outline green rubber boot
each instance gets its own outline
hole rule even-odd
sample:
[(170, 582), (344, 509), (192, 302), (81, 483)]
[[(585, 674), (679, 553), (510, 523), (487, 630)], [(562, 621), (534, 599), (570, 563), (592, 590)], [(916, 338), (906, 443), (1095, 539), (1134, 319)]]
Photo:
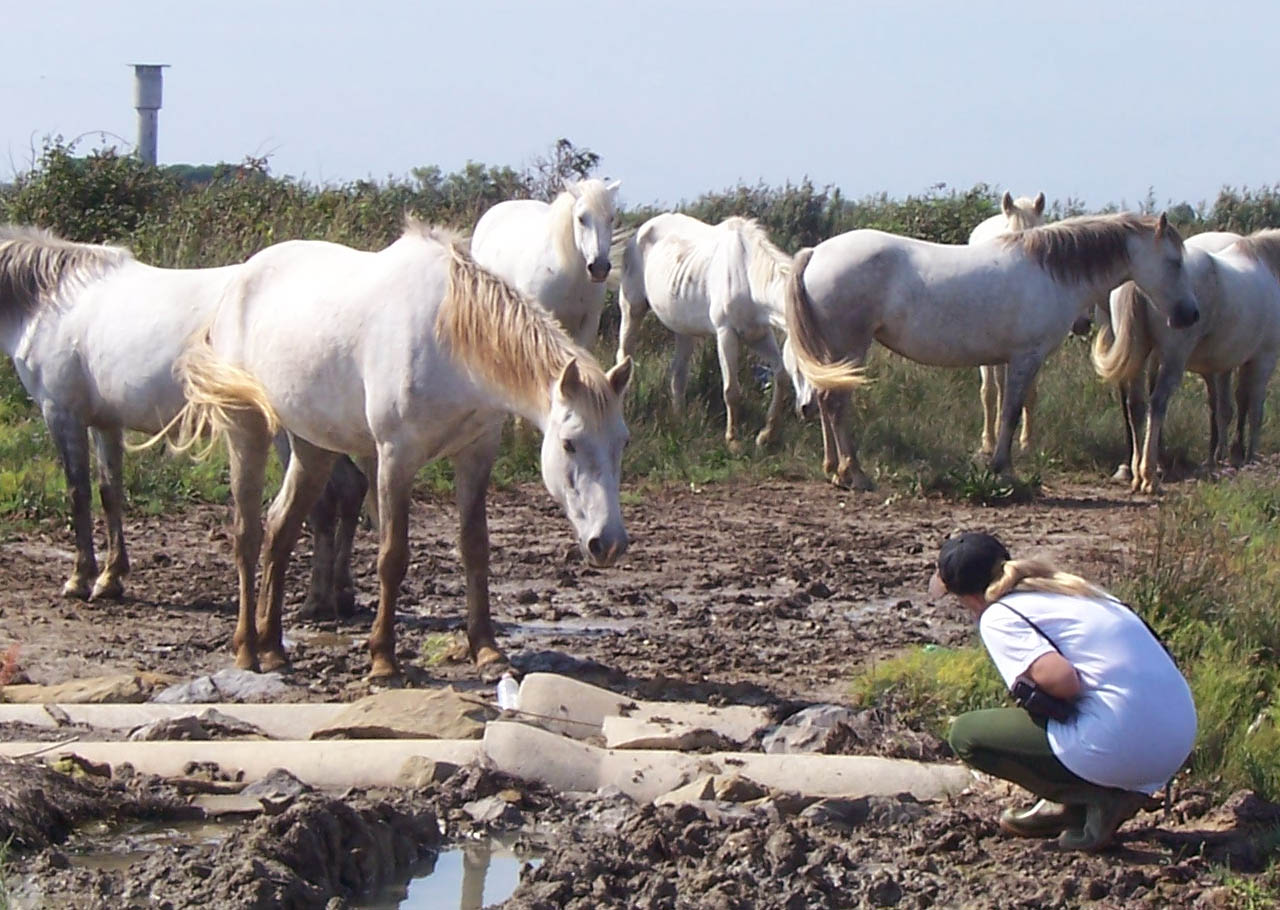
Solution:
[(1081, 828), (1086, 820), (1086, 807), (1080, 804), (1066, 805), (1041, 798), (1035, 805), (1018, 809), (1006, 809), (999, 815), (999, 825), (1002, 830), (1015, 836), (1031, 838), (1042, 838), (1055, 837), (1068, 830)]
[(1103, 849), (1112, 843), (1118, 827), (1131, 818), (1141, 809), (1148, 806), (1150, 797), (1139, 792), (1099, 788), (1086, 796), (1084, 821), (1081, 827), (1064, 830), (1058, 837), (1059, 844), (1063, 849), (1086, 851), (1095, 851)]

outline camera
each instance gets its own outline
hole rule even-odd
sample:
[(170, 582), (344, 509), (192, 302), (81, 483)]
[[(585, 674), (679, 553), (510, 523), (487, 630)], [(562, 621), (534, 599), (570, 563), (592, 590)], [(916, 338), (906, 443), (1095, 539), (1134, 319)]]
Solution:
[(1069, 720), (1077, 712), (1074, 703), (1051, 695), (1038, 687), (1027, 675), (1023, 674), (1016, 678), (1010, 689), (1011, 694), (1016, 704), (1034, 715), (1042, 716), (1062, 722)]

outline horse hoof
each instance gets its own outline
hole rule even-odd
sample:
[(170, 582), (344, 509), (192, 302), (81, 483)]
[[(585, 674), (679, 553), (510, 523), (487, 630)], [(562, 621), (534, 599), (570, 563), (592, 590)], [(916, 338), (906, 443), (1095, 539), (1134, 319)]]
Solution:
[(123, 585), (119, 578), (104, 576), (100, 576), (95, 583), (89, 597), (89, 601), (104, 600), (116, 600), (123, 596), (124, 590)]
[(235, 665), (238, 669), (250, 671), (256, 673), (261, 672), (259, 662), (256, 655), (245, 651), (242, 651), (237, 654)]
[(483, 645), (476, 649), (474, 661), (477, 669), (483, 669), (491, 665), (499, 663), (505, 664), (507, 661), (506, 655), (494, 646), (487, 645)]
[(273, 649), (262, 649), (259, 656), (261, 668), (259, 672), (271, 672), (285, 668), (289, 665), (289, 659), (283, 650)]
[(1131, 468), (1127, 465), (1119, 465), (1111, 477), (1112, 480), (1119, 483), (1131, 483), (1133, 479), (1133, 474)]
[(762, 448), (771, 445), (774, 440), (773, 432), (764, 430), (757, 434), (755, 442), (756, 446)]
[(336, 611), (338, 619), (347, 619), (351, 618), (355, 615), (357, 606), (355, 592), (350, 589), (340, 589), (335, 594)]
[(741, 455), (744, 451), (744, 447), (741, 441), (736, 439), (726, 441), (727, 448), (730, 453), (734, 455)]
[(64, 584), (62, 591), (62, 596), (68, 599), (87, 600), (90, 596), (91, 591), (88, 581), (79, 578), (73, 577)]
[(401, 678), (401, 674), (397, 664), (392, 660), (375, 658), (372, 663), (371, 669), (368, 677), (369, 681), (384, 684), (389, 684)]
[(338, 614), (336, 605), (333, 600), (309, 594), (298, 612), (298, 618), (310, 621), (325, 621), (335, 619)]

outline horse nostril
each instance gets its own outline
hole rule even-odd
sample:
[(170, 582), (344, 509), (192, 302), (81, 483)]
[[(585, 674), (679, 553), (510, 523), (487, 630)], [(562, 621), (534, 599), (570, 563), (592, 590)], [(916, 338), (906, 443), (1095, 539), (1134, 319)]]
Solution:
[(589, 540), (587, 545), (589, 554), (595, 559), (600, 559), (603, 557), (605, 550), (603, 543), (600, 537), (594, 537)]

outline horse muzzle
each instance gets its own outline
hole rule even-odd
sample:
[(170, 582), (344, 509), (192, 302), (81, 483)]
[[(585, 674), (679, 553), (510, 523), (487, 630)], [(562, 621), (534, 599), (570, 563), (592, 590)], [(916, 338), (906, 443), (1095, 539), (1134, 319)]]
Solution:
[(1168, 323), (1171, 328), (1179, 329), (1186, 328), (1196, 323), (1200, 316), (1198, 308), (1194, 303), (1180, 302), (1173, 307), (1169, 317)]
[(625, 532), (616, 536), (602, 535), (594, 537), (587, 541), (584, 550), (584, 554), (591, 565), (598, 568), (605, 568), (614, 565), (626, 551), (629, 545), (629, 539)]
[(598, 259), (588, 264), (587, 270), (592, 281), (596, 283), (604, 282), (607, 278), (611, 270), (611, 262), (606, 258)]

